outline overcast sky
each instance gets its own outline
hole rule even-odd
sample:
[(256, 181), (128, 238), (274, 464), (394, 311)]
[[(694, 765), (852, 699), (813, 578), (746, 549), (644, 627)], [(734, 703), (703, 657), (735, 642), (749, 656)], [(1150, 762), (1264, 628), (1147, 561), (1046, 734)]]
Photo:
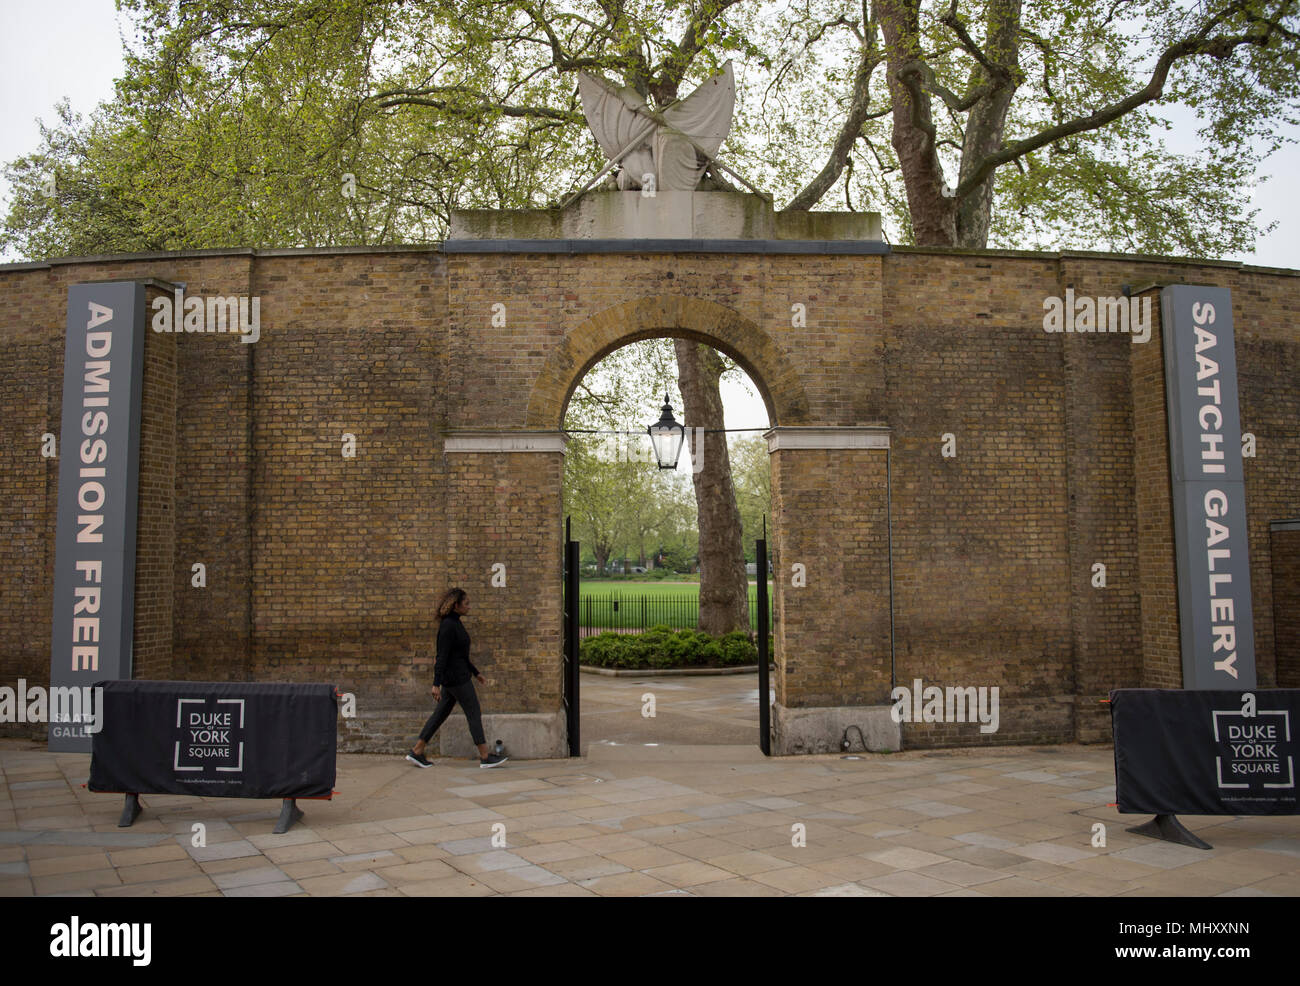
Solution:
[[(0, 33), (0, 161), (8, 161), (36, 149), (39, 138), (36, 118), (54, 119), (53, 105), (66, 96), (74, 110), (88, 116), (99, 102), (112, 97), (112, 80), (123, 72), (120, 20), (112, 0), (46, 0), (37, 4), (20, 0), (0, 0), (6, 30)], [(1279, 227), (1259, 241), (1254, 254), (1226, 258), (1273, 267), (1300, 268), (1300, 196), (1294, 190), (1300, 170), (1300, 149), (1290, 144), (1267, 161), (1262, 174), (1275, 177), (1255, 191), (1253, 206), (1261, 210), (1262, 226), (1276, 220)], [(728, 407), (728, 427), (752, 427), (767, 423), (761, 400), (744, 398), (742, 394), (724, 394)], [(1180, 133), (1167, 136), (1171, 149), (1183, 153), (1196, 151), (1195, 132), (1186, 126)], [(0, 177), (0, 206), (7, 202), (9, 187)]]

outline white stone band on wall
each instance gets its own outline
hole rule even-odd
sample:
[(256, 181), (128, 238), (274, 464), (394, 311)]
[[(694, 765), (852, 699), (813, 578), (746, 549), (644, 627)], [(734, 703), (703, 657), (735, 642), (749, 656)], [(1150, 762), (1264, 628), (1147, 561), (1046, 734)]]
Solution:
[(462, 431), (444, 434), (444, 451), (448, 453), (548, 452), (564, 453), (568, 437), (564, 432), (528, 432), (524, 431), (512, 432)]
[(769, 452), (787, 449), (890, 449), (890, 429), (885, 426), (833, 427), (812, 427), (778, 426), (763, 434), (768, 441)]

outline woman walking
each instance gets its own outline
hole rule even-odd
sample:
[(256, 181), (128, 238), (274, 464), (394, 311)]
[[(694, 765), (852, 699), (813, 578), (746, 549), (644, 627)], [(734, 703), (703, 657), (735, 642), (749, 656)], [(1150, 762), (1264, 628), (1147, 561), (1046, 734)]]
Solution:
[(481, 711), (472, 680), (486, 685), (485, 679), (469, 659), (470, 638), (461, 621), (469, 608), (468, 594), (462, 588), (453, 588), (444, 593), (436, 611), (440, 621), (433, 684), (431, 693), (437, 704), (406, 759), (422, 768), (434, 766), (423, 755), (429, 740), (450, 714), (457, 701), (466, 715), (472, 739), (478, 748), (481, 768), (495, 767), (507, 761), (508, 757), (488, 753), (481, 717)]

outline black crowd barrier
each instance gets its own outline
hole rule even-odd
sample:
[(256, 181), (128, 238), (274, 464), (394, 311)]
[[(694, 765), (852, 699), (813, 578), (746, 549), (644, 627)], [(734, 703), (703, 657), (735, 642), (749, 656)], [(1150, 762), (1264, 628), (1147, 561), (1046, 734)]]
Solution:
[(284, 799), (276, 832), (285, 831), (302, 816), (294, 799), (330, 799), (336, 778), (337, 694), (334, 686), (321, 684), (181, 682), (115, 679), (97, 684), (103, 688), (99, 731), (93, 735), (89, 791), (123, 793), (127, 800), (119, 826), (129, 826), (140, 812), (138, 797), (140, 793)]
[(1123, 813), (1151, 813), (1157, 818), (1130, 831), (1204, 848), (1211, 848), (1182, 827), (1175, 814), (1265, 815), (1297, 813), (1296, 762), (1300, 749), (1295, 736), (1296, 717), (1300, 710), (1300, 689), (1236, 691), (1151, 689), (1119, 689), (1110, 693), (1118, 810)]

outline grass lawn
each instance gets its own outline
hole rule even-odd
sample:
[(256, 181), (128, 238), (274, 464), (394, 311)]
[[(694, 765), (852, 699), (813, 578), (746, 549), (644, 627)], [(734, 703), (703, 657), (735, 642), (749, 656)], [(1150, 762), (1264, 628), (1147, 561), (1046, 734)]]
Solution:
[[(699, 583), (668, 582), (652, 579), (646, 581), (585, 579), (580, 584), (582, 625), (586, 627), (617, 628), (630, 628), (662, 622), (675, 627), (697, 626)], [(757, 629), (757, 615), (755, 611), (757, 584), (750, 582), (751, 628)], [(772, 585), (769, 581), (769, 599)]]
[[(699, 595), (699, 582), (677, 582), (654, 579), (639, 580), (625, 579), (596, 579), (582, 578), (581, 583), (581, 590), (584, 594), (589, 591), (598, 593), (621, 592), (638, 595), (651, 594), (676, 594), (693, 598)], [(751, 594), (756, 588), (756, 583), (751, 577), (750, 582)], [(772, 582), (769, 578), (769, 594), (771, 589)]]

